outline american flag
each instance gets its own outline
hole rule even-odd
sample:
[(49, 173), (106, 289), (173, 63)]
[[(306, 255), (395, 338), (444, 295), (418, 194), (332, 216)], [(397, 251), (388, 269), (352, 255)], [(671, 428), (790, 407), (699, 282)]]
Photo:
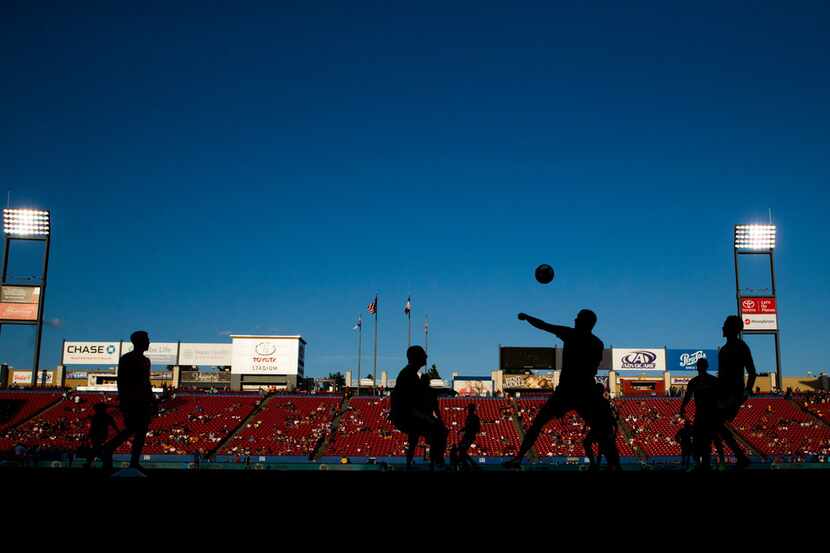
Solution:
[(368, 305), (368, 313), (371, 315), (376, 315), (377, 313), (378, 301), (378, 297), (376, 296), (373, 302)]

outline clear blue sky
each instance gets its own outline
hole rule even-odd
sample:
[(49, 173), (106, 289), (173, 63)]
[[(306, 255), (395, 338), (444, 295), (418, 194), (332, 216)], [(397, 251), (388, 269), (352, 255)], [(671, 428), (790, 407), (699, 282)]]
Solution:
[[(252, 5), (217, 11), (206, 8), (119, 14), (78, 7), (64, 14), (4, 4), (0, 16), (0, 66), (3, 70), (0, 110), (0, 193), (11, 189), (13, 205), (50, 208), (55, 222), (43, 364), (57, 364), (61, 339), (125, 339), (135, 328), (146, 328), (157, 341), (223, 341), (227, 332), (300, 333), (308, 339), (307, 372), (313, 376), (355, 366), (353, 323), (377, 291), (381, 293), (381, 369), (399, 370), (407, 336), (402, 304), (412, 294), (418, 338), (425, 313), (431, 317), (431, 356), (442, 370), (483, 375), (497, 366), (497, 345), (553, 345), (553, 341), (516, 320), (518, 310), (567, 324), (579, 308), (592, 307), (601, 316), (596, 332), (609, 346), (718, 346), (722, 319), (735, 310), (731, 236), (733, 223), (766, 221), (771, 207), (780, 228), (779, 274), (784, 370), (794, 374), (827, 366), (827, 311), (830, 307), (827, 210), (830, 169), (830, 10), (825, 3), (709, 3), (670, 7), (663, 3), (469, 3), (391, 7), (367, 2), (331, 4), (296, 2), (263, 8)], [(20, 368), (30, 367), (31, 330), (6, 327), (0, 339), (0, 357)], [(559, 272), (555, 283), (543, 288), (532, 279), (532, 268), (547, 261)], [(763, 369), (770, 369), (771, 349), (766, 341), (752, 341)], [(369, 323), (364, 350), (371, 354)]]

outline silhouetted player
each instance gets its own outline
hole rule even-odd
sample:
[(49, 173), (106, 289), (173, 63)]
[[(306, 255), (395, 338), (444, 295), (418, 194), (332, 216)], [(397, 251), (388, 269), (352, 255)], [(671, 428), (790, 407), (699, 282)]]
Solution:
[(107, 411), (107, 405), (103, 403), (99, 403), (94, 406), (94, 414), (89, 417), (90, 421), (89, 439), (90, 443), (90, 447), (86, 454), (87, 460), (84, 467), (89, 469), (94, 461), (95, 457), (100, 457), (106, 464), (108, 455), (104, 452), (104, 446), (107, 440), (109, 428), (112, 428), (117, 435), (119, 430), (114, 419)]
[[(420, 374), (421, 393), (420, 408), (421, 412), (434, 417), (443, 424), (440, 409), (437, 392), (431, 388), (431, 377), (426, 373)], [(408, 437), (407, 457), (407, 467), (411, 466), (420, 437), (419, 433), (410, 433)]]
[(716, 434), (720, 432), (721, 420), (718, 410), (718, 378), (708, 373), (709, 363), (707, 359), (702, 358), (697, 361), (698, 375), (690, 380), (680, 410), (680, 415), (685, 421), (686, 417), (686, 407), (691, 400), (695, 399), (695, 415), (693, 427), (693, 448), (698, 467), (708, 469), (710, 465), (712, 442)]
[[(719, 351), (718, 396), (718, 407), (722, 424), (719, 430), (724, 442), (736, 455), (738, 468), (745, 468), (750, 462), (737, 443), (727, 424), (734, 420), (744, 402), (751, 396), (756, 380), (756, 371), (750, 348), (740, 337), (744, 327), (743, 318), (733, 315), (725, 320), (722, 330), (726, 343)], [(745, 370), (748, 376), (745, 382)]]
[[(589, 426), (589, 430), (583, 440), (583, 447), (591, 469), (597, 469), (604, 454), (601, 440), (605, 433), (609, 433), (616, 444), (617, 416), (609, 399), (605, 397), (605, 387), (598, 382), (595, 387), (595, 393), (588, 411), (591, 420), (586, 420)], [(595, 458), (593, 447), (595, 443), (599, 448)]]
[(150, 342), (148, 334), (144, 331), (136, 331), (131, 336), (131, 341), (134, 347), (133, 351), (122, 356), (119, 362), (117, 380), (120, 405), (124, 420), (125, 428), (107, 445), (108, 453), (105, 468), (112, 469), (112, 453), (131, 436), (132, 442), (130, 468), (142, 469), (139, 462), (151, 418), (153, 414), (155, 401), (150, 380), (150, 360), (143, 355), (149, 348)]
[(694, 453), (694, 444), (693, 440), (694, 430), (691, 422), (687, 419), (686, 419), (683, 426), (677, 433), (675, 438), (679, 445), (681, 450), (682, 466), (684, 469), (688, 469), (690, 465), (690, 460)]
[(476, 407), (475, 403), (469, 403), (467, 410), (468, 414), (463, 428), (461, 429), (462, 437), (455, 449), (455, 459), (456, 463), (471, 468), (478, 468), (470, 457), (469, 452), (470, 447), (474, 444), (481, 429), (480, 419), (476, 412)]
[(581, 310), (577, 316), (574, 328), (550, 324), (521, 312), (518, 316), (519, 320), (526, 321), (535, 327), (553, 334), (563, 341), (563, 365), (560, 375), (560, 383), (552, 396), (539, 412), (527, 432), (517, 455), (504, 465), (508, 467), (517, 467), (535, 442), (546, 423), (553, 417), (560, 418), (570, 411), (575, 410), (588, 423), (608, 461), (609, 468), (613, 470), (619, 469), (619, 458), (613, 433), (613, 420), (608, 419), (604, 404), (607, 400), (597, 398), (595, 377), (602, 359), (604, 343), (591, 333), (597, 321), (597, 315), (589, 310)]
[[(410, 437), (410, 448), (414, 440), (417, 445), (417, 436), (425, 436), (430, 446), (430, 456), (431, 466), (444, 465), (444, 453), (446, 448), (447, 436), (446, 428), (439, 418), (426, 410), (433, 408), (425, 404), (425, 391), (417, 372), (426, 365), (427, 357), (426, 352), (419, 346), (412, 346), (407, 351), (408, 365), (402, 369), (397, 378), (395, 387), (391, 395), (390, 419), (396, 428)], [(412, 461), (408, 458), (408, 465)], [(430, 399), (430, 405), (434, 405)]]

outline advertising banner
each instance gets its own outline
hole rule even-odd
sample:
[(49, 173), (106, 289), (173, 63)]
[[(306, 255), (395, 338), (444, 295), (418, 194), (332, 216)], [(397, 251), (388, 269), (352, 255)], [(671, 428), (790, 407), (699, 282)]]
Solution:
[(485, 380), (477, 379), (470, 379), (456, 378), (453, 382), (453, 389), (459, 396), (464, 397), (477, 396), (481, 397), (493, 395), (493, 381), (489, 379)]
[(514, 390), (518, 389), (529, 390), (555, 390), (554, 374), (547, 374), (545, 375), (503, 375), (503, 388)]
[(676, 371), (697, 371), (697, 361), (702, 358), (709, 360), (709, 372), (714, 373), (718, 371), (718, 351), (714, 349), (696, 348), (691, 348), (687, 349), (672, 349), (668, 350), (668, 370), (673, 372)]
[(205, 366), (224, 367), (231, 366), (232, 362), (232, 344), (196, 343), (182, 343), (180, 347), (179, 360), (179, 364), (183, 366)]
[[(16, 385), (31, 385), (32, 371), (14, 371), (13, 376), (13, 383)], [(37, 384), (40, 385), (44, 382), (44, 376), (46, 385), (52, 385), (53, 381), (53, 375), (52, 371), (40, 371)]]
[(627, 349), (613, 348), (612, 353), (612, 360), (613, 370), (617, 371), (624, 370), (647, 371), (666, 371), (666, 351), (662, 348)]
[(232, 361), (231, 370), (232, 374), (263, 375), (302, 375), (301, 360), (302, 338), (298, 336), (290, 337), (246, 336), (232, 336)]
[[(178, 357), (178, 343), (151, 342), (149, 350), (143, 355), (150, 359), (152, 365), (176, 365)], [(132, 342), (122, 342), (122, 355), (133, 351), (134, 348)]]
[(4, 285), (0, 287), (0, 321), (33, 322), (37, 322), (41, 292), (41, 287), (37, 286), (22, 286)]
[(745, 297), (741, 299), (741, 314), (744, 321), (744, 331), (778, 331), (777, 310), (777, 303), (776, 298), (770, 297)]
[(63, 351), (62, 364), (67, 365), (117, 365), (119, 360), (120, 351), (118, 342), (65, 342)]

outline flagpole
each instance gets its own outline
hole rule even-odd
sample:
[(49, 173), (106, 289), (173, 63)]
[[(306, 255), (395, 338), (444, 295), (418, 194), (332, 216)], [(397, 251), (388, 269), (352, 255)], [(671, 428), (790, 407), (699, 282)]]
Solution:
[(361, 362), (362, 364), (362, 319), (359, 314), (358, 323), (358, 352), (357, 375), (357, 395), (360, 396)]
[(412, 347), (412, 310), (410, 306), (410, 310), (407, 314), (408, 320), (408, 347)]
[(375, 302), (374, 325), (374, 350), (373, 373), (373, 395), (376, 395), (377, 389), (377, 371), (378, 349), (378, 322), (379, 324), (378, 314), (379, 308), (378, 295), (376, 294)]
[(425, 324), (424, 328), (425, 338), (425, 351), (428, 356), (429, 352), (429, 329), (428, 314), (425, 318)]

